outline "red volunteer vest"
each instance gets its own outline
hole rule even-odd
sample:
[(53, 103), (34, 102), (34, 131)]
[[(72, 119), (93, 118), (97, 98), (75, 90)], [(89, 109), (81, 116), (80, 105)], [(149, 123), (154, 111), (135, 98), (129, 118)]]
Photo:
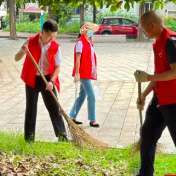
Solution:
[[(27, 85), (33, 88), (35, 87), (35, 81), (37, 70), (35, 66), (32, 62), (28, 55), (26, 53), (26, 56), (22, 71), (21, 78)], [(29, 41), (28, 46), (29, 50), (33, 56), (37, 64), (38, 64), (41, 54), (41, 47), (39, 43), (39, 38), (40, 34), (35, 35), (37, 36), (31, 37), (30, 36)], [(48, 59), (50, 66), (49, 74), (53, 75), (55, 68), (55, 55), (57, 54), (58, 48), (60, 45), (54, 41), (52, 41), (50, 47), (48, 51)], [(60, 85), (58, 77), (57, 77), (55, 81), (55, 85), (57, 88), (58, 92), (60, 92)]]
[[(91, 49), (90, 44), (91, 42), (92, 47), (93, 45), (91, 41), (90, 42), (90, 43), (89, 43), (86, 38), (82, 35), (80, 39), (76, 42), (81, 41), (83, 45), (81, 58), (80, 63), (80, 67), (79, 72), (81, 80), (82, 79), (91, 79), (96, 80), (97, 78), (97, 65), (96, 56), (94, 52), (95, 65), (95, 68), (93, 76), (92, 75), (92, 66)], [(72, 75), (74, 78), (76, 71), (76, 46), (75, 44), (74, 53), (74, 66)]]
[[(166, 28), (165, 28), (160, 38), (156, 40), (156, 41), (153, 45), (153, 47), (155, 55), (155, 74), (160, 74), (167, 71), (171, 70), (171, 68), (167, 58), (166, 49), (166, 43), (167, 39), (171, 36), (176, 36), (176, 33)], [(156, 89), (159, 101), (159, 106), (167, 105), (172, 104), (176, 104), (176, 79), (168, 81), (156, 81)]]

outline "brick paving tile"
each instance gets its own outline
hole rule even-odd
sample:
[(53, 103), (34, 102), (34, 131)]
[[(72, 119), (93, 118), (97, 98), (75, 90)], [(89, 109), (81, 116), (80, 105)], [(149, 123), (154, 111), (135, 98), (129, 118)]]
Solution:
[[(87, 107), (86, 100), (78, 116), (78, 120), (83, 122), (83, 128), (94, 137), (108, 143), (112, 146), (122, 147), (133, 143), (139, 139), (139, 132), (140, 124), (138, 111), (136, 108), (137, 90), (137, 85), (134, 78), (134, 70), (139, 69), (153, 73), (153, 55), (151, 42), (128, 42), (124, 43), (95, 43), (95, 50), (97, 55), (98, 71), (98, 78), (99, 84), (102, 94), (102, 100), (96, 102), (96, 109), (97, 121), (101, 126), (97, 129), (90, 127), (87, 117)], [(18, 62), (14, 62), (14, 56), (26, 39), (21, 39), (17, 41), (12, 41), (5, 38), (0, 38), (0, 128), (2, 131), (17, 130), (24, 131), (25, 99), (25, 91), (24, 84), (20, 78), (21, 70), (24, 62), (24, 58)], [(61, 44), (63, 64), (62, 64), (60, 76), (61, 86), (61, 91), (58, 95), (58, 99), (68, 114), (75, 100), (75, 87), (71, 76), (73, 65), (73, 53), (74, 43), (70, 42), (70, 39), (57, 39)], [(36, 128), (36, 140), (49, 141), (57, 141), (48, 113), (45, 107), (41, 96), (39, 96), (37, 121)], [(167, 128), (159, 141), (164, 144), (167, 151), (173, 151), (174, 146), (172, 141)], [(143, 112), (143, 118), (144, 118), (147, 105), (153, 95), (151, 94), (147, 97), (145, 109)], [(147, 83), (142, 84), (142, 90), (146, 87)]]

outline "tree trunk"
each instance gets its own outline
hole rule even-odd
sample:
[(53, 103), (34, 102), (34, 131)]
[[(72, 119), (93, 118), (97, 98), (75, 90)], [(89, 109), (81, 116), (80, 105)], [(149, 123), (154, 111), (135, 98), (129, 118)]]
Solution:
[(16, 31), (15, 16), (15, 2), (14, 1), (16, 0), (10, 0), (9, 3), (9, 13), (10, 27), (10, 39), (13, 40), (17, 40), (18, 39), (17, 36)]
[(0, 0), (0, 7), (2, 3), (2, 0)]
[(16, 5), (16, 16), (19, 15), (19, 9)]
[(7, 13), (9, 13), (9, 1), (11, 0), (7, 0)]
[(93, 23), (96, 23), (96, 7), (97, 6), (93, 5)]
[(84, 4), (80, 6), (80, 27), (84, 22)]
[[(142, 40), (144, 38), (143, 35), (143, 31), (141, 27), (140, 21), (139, 21), (138, 26), (138, 37), (137, 35), (138, 40)], [(144, 4), (145, 3), (139, 5), (139, 20), (140, 20), (141, 17), (144, 13)]]
[(52, 10), (49, 6), (48, 9), (48, 19), (52, 19)]

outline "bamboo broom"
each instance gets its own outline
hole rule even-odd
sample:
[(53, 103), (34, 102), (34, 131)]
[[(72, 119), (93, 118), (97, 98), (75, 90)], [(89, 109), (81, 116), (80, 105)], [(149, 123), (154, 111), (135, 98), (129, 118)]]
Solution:
[[(139, 108), (140, 123), (140, 128), (139, 133), (140, 131), (140, 136), (139, 140), (135, 143), (134, 142), (134, 147), (131, 153), (133, 155), (139, 151), (140, 150), (141, 142), (141, 132), (143, 123), (142, 112)], [(138, 99), (140, 105), (141, 103), (141, 83), (138, 82)]]
[[(92, 137), (92, 136), (85, 132), (83, 128), (74, 123), (66, 113), (59, 102), (52, 90), (50, 92), (52, 96), (58, 105), (61, 113), (65, 119), (67, 121), (68, 125), (71, 135), (73, 143), (77, 145), (78, 147), (85, 148), (89, 148), (87, 149), (94, 148), (107, 148), (108, 146), (108, 144), (102, 142)], [(29, 57), (37, 69), (46, 85), (48, 84), (48, 83), (44, 76), (40, 70), (40, 69), (38, 65), (32, 55), (28, 49), (27, 53), (29, 56)]]
[[(140, 130), (139, 128), (140, 136), (140, 137), (138, 141), (134, 143), (133, 149), (131, 153), (132, 156), (134, 156), (134, 154), (138, 152), (139, 150), (140, 152), (141, 140), (141, 135), (143, 123), (142, 112), (143, 111), (139, 109), (140, 124)], [(140, 105), (141, 103), (141, 83), (138, 82), (138, 99)], [(159, 143), (157, 143), (156, 153), (157, 151), (157, 153), (161, 153), (162, 147), (163, 146)]]

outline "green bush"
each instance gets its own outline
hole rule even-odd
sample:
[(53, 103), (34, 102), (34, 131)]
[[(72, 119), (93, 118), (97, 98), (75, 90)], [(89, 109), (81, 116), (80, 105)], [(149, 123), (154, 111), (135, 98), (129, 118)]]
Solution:
[(176, 18), (172, 18), (170, 17), (168, 18), (164, 18), (164, 25), (169, 29), (176, 32)]
[(65, 27), (66, 25), (67, 27), (67, 23), (69, 20), (69, 18), (66, 14), (65, 16), (63, 11), (62, 14), (62, 15), (60, 19), (59, 20), (59, 26)]
[(79, 30), (80, 26), (79, 22), (75, 21), (72, 22), (72, 23), (66, 26), (59, 26), (59, 33), (79, 33)]
[(24, 23), (20, 23), (16, 24), (16, 28), (18, 32), (26, 32), (33, 33), (37, 33), (41, 31), (41, 24), (39, 23), (26, 22)]
[[(16, 23), (16, 31), (19, 32), (37, 33), (41, 31), (41, 25), (39, 21), (39, 23), (29, 22), (26, 22), (22, 23)], [(72, 23), (66, 26), (67, 25), (63, 26), (60, 26), (59, 29), (59, 33), (79, 33), (79, 22), (72, 22)], [(4, 31), (10, 31), (9, 25), (4, 29), (2, 30)]]
[[(29, 17), (29, 13), (28, 15), (24, 15), (23, 20), (24, 21), (19, 23), (19, 19), (17, 17), (16, 22), (16, 31), (18, 32), (22, 32), (37, 33), (41, 31), (41, 20), (40, 18), (36, 18), (31, 22)], [(3, 28), (3, 31), (10, 31), (9, 22), (9, 14), (7, 14), (5, 18), (5, 22), (6, 22), (7, 26), (4, 30)], [(44, 14), (44, 21), (46, 21), (48, 17), (47, 14)]]
[(9, 24), (9, 14), (7, 14), (3, 19), (8, 27)]
[[(30, 22), (31, 20), (30, 19), (30, 13), (26, 13), (23, 14), (23, 22)], [(34, 13), (31, 13), (31, 14), (35, 15), (36, 18), (33, 19), (32, 22), (40, 22), (40, 14), (37, 14), (37, 17), (36, 16)], [(4, 20), (8, 26), (9, 24), (9, 14), (7, 14), (4, 19)], [(45, 22), (48, 18), (48, 14), (46, 13), (44, 13), (43, 18), (44, 16), (44, 20)], [(19, 16), (16, 16), (16, 23), (19, 23)], [(20, 19), (21, 20), (22, 22), (22, 19)]]
[[(16, 23), (16, 31), (19, 32), (26, 32), (33, 33), (37, 33), (41, 31), (41, 24), (39, 23), (29, 22), (25, 22), (23, 23)], [(10, 31), (9, 25), (4, 29), (2, 30), (4, 31)]]
[[(29, 14), (24, 14), (23, 18), (23, 22), (20, 22), (19, 24), (19, 18), (17, 15), (16, 22), (16, 31), (18, 32), (22, 32), (37, 33), (41, 31), (41, 27), (40, 18), (35, 18), (31, 23), (30, 21)], [(8, 26), (4, 29), (2, 30), (5, 31), (10, 31), (9, 22), (9, 14), (7, 14), (4, 19), (7, 25)], [(44, 14), (44, 21), (46, 21), (48, 17), (47, 18), (47, 14)]]

